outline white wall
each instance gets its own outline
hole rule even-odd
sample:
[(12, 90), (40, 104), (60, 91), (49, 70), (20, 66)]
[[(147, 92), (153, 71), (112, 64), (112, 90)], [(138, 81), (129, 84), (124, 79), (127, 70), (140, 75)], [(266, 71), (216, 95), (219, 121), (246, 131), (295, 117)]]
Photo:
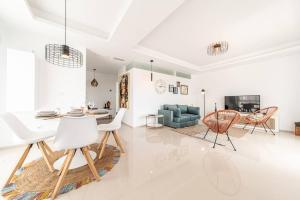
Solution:
[[(62, 107), (66, 108), (73, 106), (83, 105), (85, 103), (86, 87), (86, 67), (85, 63), (86, 53), (86, 49), (79, 46), (78, 45), (72, 46), (80, 50), (83, 54), (84, 62), (83, 67), (76, 69), (66, 68), (50, 64), (45, 61), (45, 44), (56, 42), (61, 42), (37, 33), (28, 32), (9, 27), (7, 27), (1, 31), (0, 52), (0, 56), (1, 60), (0, 65), (1, 77), (0, 84), (1, 82), (1, 90), (0, 103), (5, 104), (5, 94), (5, 86), (2, 90), (2, 85), (5, 85), (5, 77), (2, 79), (6, 72), (6, 48), (16, 49), (26, 51), (31, 51), (35, 53), (36, 73), (36, 81), (35, 88), (36, 92), (35, 101), (35, 109), (52, 108)], [(4, 112), (3, 105), (0, 105), (0, 112)]]
[(193, 84), (198, 92), (196, 96), (197, 103), (203, 109), (203, 98), (200, 92), (203, 87), (206, 91), (206, 112), (213, 111), (214, 107), (214, 102), (216, 102), (219, 108), (224, 108), (224, 96), (237, 95), (257, 94), (261, 95), (261, 107), (274, 106), (278, 106), (279, 128), (282, 130), (286, 130), (290, 131), (294, 130), (294, 122), (300, 121), (300, 80), (299, 76), (300, 72), (300, 53), (295, 53), (288, 55), (279, 55), (274, 58), (270, 58), (254, 62), (250, 64), (245, 64), (220, 70), (206, 72), (193, 76)]
[[(194, 101), (193, 89), (191, 87), (191, 80), (163, 74), (158, 73), (154, 73), (154, 80), (152, 83), (150, 80), (150, 71), (134, 68), (128, 71), (129, 75), (129, 108), (127, 112), (123, 121), (127, 124), (133, 127), (145, 125), (145, 115), (150, 114), (157, 113), (158, 109), (160, 109), (163, 104), (178, 104), (193, 105)], [(180, 81), (182, 85), (183, 84), (189, 86), (189, 95), (181, 95), (179, 90), (178, 94), (169, 93), (168, 88), (169, 84), (176, 85), (176, 81)], [(160, 94), (156, 93), (154, 85), (156, 80), (163, 79), (167, 84), (167, 90), (164, 94)]]
[(97, 107), (99, 108), (103, 108), (105, 103), (108, 101), (112, 102), (111, 103), (111, 108), (113, 109), (113, 113), (115, 113), (116, 107), (116, 89), (117, 75), (108, 74), (104, 74), (96, 72), (95, 75), (96, 79), (99, 83), (98, 87), (92, 87), (91, 84), (92, 79), (93, 81), (94, 75), (93, 71), (87, 71), (86, 76), (87, 76), (86, 81), (86, 100), (89, 101), (94, 101)]
[(5, 96), (6, 80), (6, 75), (5, 77), (6, 71), (6, 66), (5, 68), (6, 62), (6, 55), (4, 45), (4, 39), (3, 32), (0, 28), (0, 113), (4, 112), (5, 110), (6, 94)]
[[(3, 27), (1, 23), (0, 38), (0, 113), (5, 112), (6, 86), (6, 49), (9, 48), (27, 51), (34, 52), (35, 56), (36, 71), (35, 84), (35, 109), (52, 108), (57, 108), (68, 109), (72, 106), (85, 105), (86, 87), (86, 49), (72, 43), (71, 45), (82, 52), (84, 60), (82, 68), (76, 69), (66, 68), (50, 64), (45, 61), (45, 44), (56, 42), (61, 43), (62, 41), (53, 39), (37, 33), (32, 33), (9, 27)], [(0, 147), (19, 144), (20, 140), (15, 140), (11, 132), (3, 128), (4, 126), (0, 120), (0, 130), (1, 136)], [(22, 100), (22, 96), (20, 96), (20, 101)]]

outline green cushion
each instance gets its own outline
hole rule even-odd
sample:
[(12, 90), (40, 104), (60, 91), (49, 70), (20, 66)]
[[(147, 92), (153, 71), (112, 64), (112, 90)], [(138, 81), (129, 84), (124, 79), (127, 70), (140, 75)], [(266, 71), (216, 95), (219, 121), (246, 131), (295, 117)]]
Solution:
[(198, 107), (188, 106), (187, 111), (189, 114), (199, 115), (200, 108)]
[(180, 109), (176, 107), (177, 108), (170, 107), (169, 110), (173, 111), (173, 116), (176, 117), (181, 117), (181, 110)]
[(177, 105), (179, 109), (180, 108), (182, 114), (184, 114), (188, 112), (188, 106), (186, 105)]

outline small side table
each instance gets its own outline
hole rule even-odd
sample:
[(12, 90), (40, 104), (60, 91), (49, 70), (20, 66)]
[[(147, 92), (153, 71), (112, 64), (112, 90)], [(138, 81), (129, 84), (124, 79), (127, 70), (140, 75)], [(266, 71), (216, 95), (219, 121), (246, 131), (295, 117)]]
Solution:
[[(146, 127), (153, 128), (159, 128), (163, 126), (164, 126), (164, 115), (154, 114), (150, 114), (146, 116)], [(163, 121), (162, 124), (158, 122), (159, 117), (160, 119), (161, 117)], [(151, 121), (153, 122), (151, 123), (149, 123), (149, 119), (152, 119)]]
[(300, 136), (300, 122), (295, 122), (295, 134), (296, 136)]

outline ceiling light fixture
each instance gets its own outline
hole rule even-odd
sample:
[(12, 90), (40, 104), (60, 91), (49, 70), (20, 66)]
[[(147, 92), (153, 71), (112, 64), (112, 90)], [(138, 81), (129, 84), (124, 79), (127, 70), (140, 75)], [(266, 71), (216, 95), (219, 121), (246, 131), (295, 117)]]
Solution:
[(66, 0), (65, 1), (65, 27), (64, 25), (65, 30), (64, 41), (64, 45), (56, 44), (47, 44), (45, 47), (45, 60), (52, 64), (61, 66), (66, 67), (74, 68), (78, 68), (82, 67), (83, 59), (82, 53), (79, 51), (71, 47), (66, 44), (66, 30), (67, 22), (66, 18), (67, 12), (66, 7)]
[(207, 49), (207, 53), (208, 55), (213, 56), (219, 55), (227, 52), (228, 50), (228, 42), (224, 41), (218, 41), (220, 42), (216, 42), (209, 45)]
[(151, 83), (153, 80), (153, 66), (152, 65), (154, 61), (152, 60), (150, 60), (151, 66)]
[(93, 69), (94, 73), (94, 78), (91, 82), (91, 86), (93, 87), (97, 87), (98, 86), (98, 82), (95, 78), (95, 73), (96, 69)]

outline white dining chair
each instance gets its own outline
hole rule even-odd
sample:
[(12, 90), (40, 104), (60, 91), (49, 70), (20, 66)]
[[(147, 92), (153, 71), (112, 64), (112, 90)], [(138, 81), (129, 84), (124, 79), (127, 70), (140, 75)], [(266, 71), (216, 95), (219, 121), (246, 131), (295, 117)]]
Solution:
[[(91, 153), (93, 153), (95, 159), (96, 157), (96, 153), (88, 150), (89, 145), (93, 144), (98, 140), (98, 136), (96, 119), (91, 116), (85, 116), (83, 117), (66, 117), (62, 118), (60, 123), (58, 127), (57, 134), (54, 141), (54, 149), (60, 151), (65, 149), (66, 155), (55, 162), (61, 162), (61, 167), (56, 167), (61, 170), (58, 171), (59, 178), (56, 185), (51, 197), (53, 199), (56, 197), (62, 185), (64, 179), (70, 167), (71, 168), (76, 168), (88, 164), (89, 167), (96, 180), (99, 181), (100, 177), (95, 167), (93, 158), (91, 157)], [(79, 159), (75, 159), (76, 151), (80, 149), (86, 161), (82, 165), (75, 162)], [(70, 166), (73, 159), (74, 163), (74, 167)], [(79, 161), (85, 161), (83, 159)], [(56, 164), (54, 162), (54, 167)]]
[(125, 151), (120, 139), (118, 135), (118, 131), (121, 127), (122, 123), (122, 120), (126, 111), (126, 109), (125, 108), (121, 108), (118, 112), (116, 116), (112, 122), (108, 124), (102, 124), (98, 125), (98, 131), (102, 132), (106, 132), (105, 133), (99, 145), (98, 149), (99, 155), (98, 153), (98, 158), (101, 159), (103, 155), (105, 148), (106, 145), (110, 135), (112, 133), (116, 142), (120, 149), (122, 153), (125, 153)]
[(22, 142), (23, 143), (27, 145), (27, 147), (23, 153), (17, 164), (13, 170), (11, 174), (5, 184), (5, 186), (9, 184), (14, 175), (19, 168), (21, 168), (29, 153), (33, 145), (36, 144), (41, 152), (44, 159), (50, 171), (53, 172), (54, 170), (52, 161), (51, 157), (53, 153), (53, 152), (49, 146), (45, 143), (45, 140), (55, 135), (55, 131), (41, 132), (35, 132), (28, 129), (14, 114), (10, 113), (6, 113), (1, 116), (3, 120), (8, 126)]

